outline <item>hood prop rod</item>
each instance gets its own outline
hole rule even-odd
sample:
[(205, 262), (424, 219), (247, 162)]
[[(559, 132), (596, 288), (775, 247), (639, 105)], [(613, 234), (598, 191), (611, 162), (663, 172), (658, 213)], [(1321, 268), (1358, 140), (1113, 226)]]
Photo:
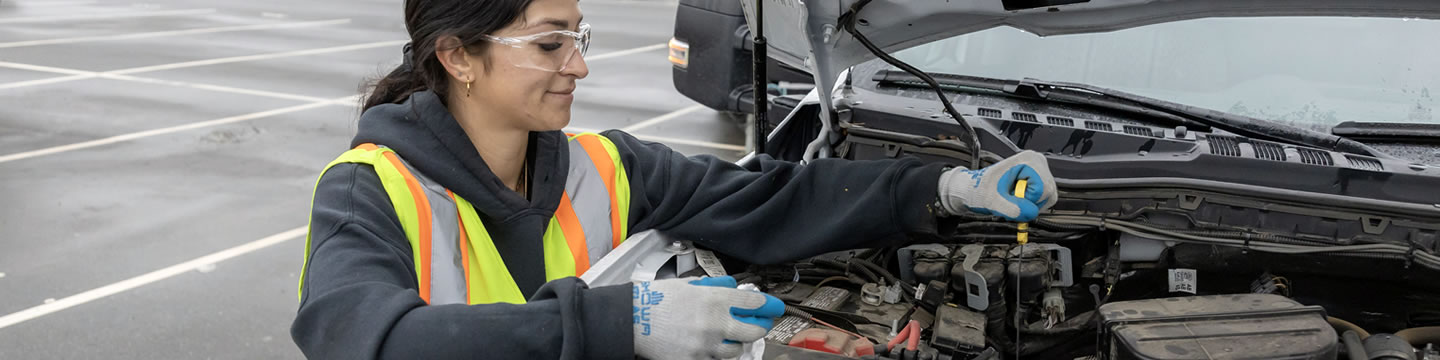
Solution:
[(752, 68), (754, 118), (755, 122), (754, 134), (755, 154), (761, 154), (765, 153), (768, 123), (768, 96), (767, 51), (768, 45), (763, 31), (764, 19), (763, 4), (764, 0), (755, 0), (755, 23), (753, 27)]

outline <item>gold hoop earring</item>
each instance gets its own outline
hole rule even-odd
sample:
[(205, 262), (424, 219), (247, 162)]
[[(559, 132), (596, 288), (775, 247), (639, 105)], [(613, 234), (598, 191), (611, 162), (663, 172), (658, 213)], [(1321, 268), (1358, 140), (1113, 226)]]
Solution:
[(473, 83), (473, 79), (472, 81), (466, 83), (466, 96), (467, 98), (470, 96), (471, 92), (471, 84)]

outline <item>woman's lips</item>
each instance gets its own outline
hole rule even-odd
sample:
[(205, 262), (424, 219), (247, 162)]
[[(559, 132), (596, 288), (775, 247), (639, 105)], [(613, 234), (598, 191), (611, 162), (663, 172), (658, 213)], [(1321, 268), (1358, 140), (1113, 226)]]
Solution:
[(574, 88), (569, 88), (571, 89), (567, 89), (559, 91), (547, 91), (546, 96), (551, 96), (564, 99), (569, 100), (573, 99), (573, 94)]

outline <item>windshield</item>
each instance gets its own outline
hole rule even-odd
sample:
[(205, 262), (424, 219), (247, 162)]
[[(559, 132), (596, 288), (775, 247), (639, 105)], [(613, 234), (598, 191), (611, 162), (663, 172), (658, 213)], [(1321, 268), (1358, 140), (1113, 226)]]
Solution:
[(896, 57), (925, 71), (1010, 79), (1031, 78), (1092, 84), (1165, 100), (1311, 128), (1325, 129), (1344, 121), (1405, 122), (1440, 123), (1434, 113), (1440, 89), (1440, 46), (1433, 45), (1440, 36), (1440, 21), (1382, 18), (1271, 17), (1263, 18), (1211, 18), (1159, 24), (1107, 33), (1056, 36), (1044, 38), (1006, 26), (941, 40), (899, 52)]

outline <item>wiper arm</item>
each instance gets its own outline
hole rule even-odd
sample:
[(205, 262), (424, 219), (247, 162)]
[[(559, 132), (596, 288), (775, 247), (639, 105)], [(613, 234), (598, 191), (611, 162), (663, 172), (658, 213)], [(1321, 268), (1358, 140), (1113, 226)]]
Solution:
[(1359, 122), (1347, 121), (1335, 126), (1331, 130), (1331, 134), (1355, 140), (1383, 141), (1413, 143), (1434, 144), (1440, 144), (1440, 124), (1416, 123), (1391, 123)]
[[(1087, 105), (1150, 116), (1182, 125), (1192, 126), (1201, 131), (1207, 131), (1211, 128), (1219, 129), (1247, 137), (1385, 158), (1393, 157), (1362, 143), (1339, 136), (1312, 131), (1250, 117), (1165, 101), (1092, 85), (1066, 82), (1049, 82), (1035, 79), (1007, 80), (951, 74), (933, 73), (934, 77), (940, 84), (997, 91), (1012, 95), (1034, 99)], [(897, 74), (892, 71), (881, 71), (874, 76), (878, 82), (904, 82), (903, 73)]]
[[(1136, 105), (1098, 94), (1078, 91), (1068, 91), (1064, 89), (1055, 89), (1047, 84), (1033, 82), (1029, 79), (1023, 80), (1007, 80), (943, 73), (930, 73), (942, 86), (959, 87), (994, 91), (1025, 98), (1072, 104), (1092, 106), (1110, 110), (1126, 112), (1164, 121), (1176, 125), (1185, 126), (1190, 129), (1201, 131), (1211, 131), (1210, 126), (1184, 117)], [(919, 79), (905, 72), (886, 70), (876, 73), (873, 79), (884, 84), (895, 85), (910, 85), (918, 83)]]

